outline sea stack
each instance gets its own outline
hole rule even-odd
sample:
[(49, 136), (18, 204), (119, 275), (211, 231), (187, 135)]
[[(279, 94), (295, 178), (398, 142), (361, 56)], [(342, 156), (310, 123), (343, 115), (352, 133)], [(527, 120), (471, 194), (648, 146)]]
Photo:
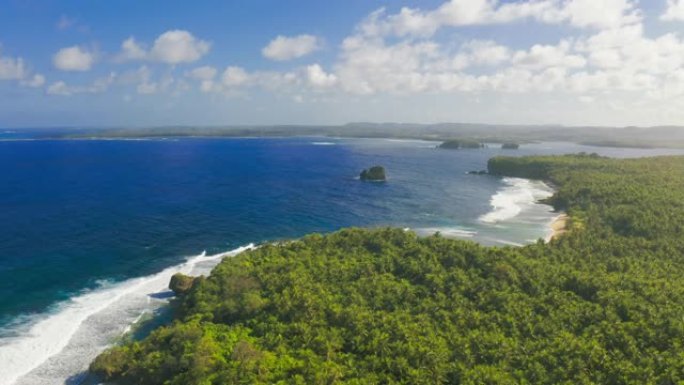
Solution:
[(381, 166), (374, 166), (370, 168), (363, 170), (360, 175), (360, 180), (365, 181), (382, 182), (386, 181), (386, 175), (385, 168)]

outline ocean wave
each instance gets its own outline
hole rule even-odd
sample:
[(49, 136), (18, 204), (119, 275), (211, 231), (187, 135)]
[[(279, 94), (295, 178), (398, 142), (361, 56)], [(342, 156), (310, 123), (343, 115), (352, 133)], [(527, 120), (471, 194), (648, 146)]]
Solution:
[(168, 302), (168, 296), (159, 296), (160, 293), (168, 292), (168, 283), (172, 275), (179, 272), (194, 275), (206, 274), (225, 257), (234, 256), (255, 246), (252, 244), (226, 252), (210, 256), (205, 253), (189, 258), (186, 262), (166, 269), (156, 274), (115, 283), (103, 283), (99, 288), (81, 294), (57, 306), (53, 312), (35, 318), (32, 324), (14, 336), (0, 341), (0, 363), (2, 374), (0, 378), (0, 385), (60, 384), (87, 369), (88, 365), (98, 354), (128, 331), (132, 325), (146, 313), (153, 312)]
[(313, 142), (310, 144), (320, 146), (332, 146), (337, 144), (333, 142)]
[(491, 211), (479, 217), (479, 221), (489, 224), (494, 224), (512, 219), (528, 208), (538, 204), (541, 199), (547, 198), (553, 195), (553, 190), (547, 185), (542, 182), (519, 178), (503, 178), (505, 186), (495, 194), (492, 197), (490, 202), (492, 207)]

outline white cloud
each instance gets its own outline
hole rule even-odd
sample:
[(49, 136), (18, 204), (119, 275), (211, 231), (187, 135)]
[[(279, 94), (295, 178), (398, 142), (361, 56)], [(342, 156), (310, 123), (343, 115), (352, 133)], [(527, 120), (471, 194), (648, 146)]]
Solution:
[(0, 80), (21, 80), (26, 76), (28, 71), (22, 58), (0, 57)]
[(188, 63), (197, 61), (209, 52), (211, 45), (209, 42), (198, 39), (189, 32), (184, 30), (171, 30), (160, 35), (155, 41), (150, 53), (150, 57), (155, 60), (170, 64)]
[(325, 88), (326, 87), (330, 87), (336, 84), (337, 80), (337, 76), (333, 74), (326, 73), (319, 64), (314, 64), (306, 67), (306, 72), (307, 80), (312, 86)]
[(148, 55), (145, 49), (136, 41), (134, 37), (130, 37), (121, 43), (121, 52), (116, 56), (116, 60), (118, 61), (141, 60), (146, 59)]
[(200, 84), (200, 89), (201, 91), (206, 93), (214, 91), (216, 88), (216, 86), (213, 80), (202, 80)]
[[(325, 69), (316, 63), (299, 67), (287, 72), (253, 71), (237, 66), (228, 66), (221, 73), (213, 66), (201, 66), (184, 72), (184, 78), (195, 80), (200, 91), (239, 94), (243, 89), (260, 88), (303, 100), (314, 100), (306, 92), (326, 93), (366, 95), (403, 95), (433, 93), (541, 93), (572, 94), (575, 101), (586, 100), (598, 93), (643, 92), (647, 95), (684, 94), (684, 76), (675, 76), (684, 66), (684, 41), (674, 33), (652, 38), (645, 35), (640, 12), (634, 0), (527, 0), (512, 2), (497, 0), (451, 0), (432, 10), (405, 8), (395, 14), (388, 14), (383, 10), (372, 13), (342, 43), (337, 61)], [(549, 24), (564, 24), (583, 29), (581, 34), (562, 39), (557, 44), (539, 43), (513, 49), (493, 40), (466, 40), (458, 46), (434, 36), (438, 29), (469, 25), (512, 23), (523, 19)], [(131, 37), (121, 45), (126, 57), (160, 61), (172, 64), (197, 60), (209, 51), (209, 44), (196, 39), (187, 31), (169, 31), (159, 37), (149, 52)], [(279, 36), (261, 51), (264, 56), (274, 60), (286, 60), (304, 56), (320, 47), (320, 40), (311, 34), (291, 37)], [(152, 80), (149, 69), (145, 67), (136, 73), (137, 79), (133, 84), (139, 93), (157, 93), (173, 84), (173, 79)], [(175, 85), (176, 91), (188, 89), (190, 85), (181, 78)], [(124, 74), (120, 79), (133, 76)]]
[(137, 88), (137, 92), (141, 94), (146, 94), (163, 93), (169, 91), (174, 83), (177, 82), (171, 74), (172, 73), (168, 73), (164, 75), (157, 81), (150, 81), (148, 80), (140, 84)]
[(44, 75), (40, 74), (34, 74), (32, 77), (22, 80), (20, 84), (28, 87), (35, 88), (42, 87), (45, 83), (46, 80)]
[(106, 92), (109, 88), (117, 79), (117, 74), (113, 72), (106, 76), (95, 79), (91, 84), (83, 86), (72, 86), (61, 80), (55, 82), (46, 88), (46, 93), (50, 95), (54, 95), (69, 96), (75, 94), (84, 94), (82, 93), (96, 94)]
[[(118, 84), (125, 84), (142, 95), (169, 91), (172, 96), (194, 87), (203, 92), (236, 95), (255, 89), (271, 91), (288, 100), (303, 101), (334, 99), (349, 94), (356, 100), (385, 100), (399, 95), (417, 99), (426, 94), (447, 94), (454, 97), (485, 98), (487, 94), (505, 98), (507, 94), (526, 95), (512, 98), (518, 100), (537, 97), (541, 100), (562, 98), (578, 105), (588, 105), (595, 101), (621, 100), (628, 109), (630, 97), (652, 100), (679, 98), (684, 101), (684, 39), (677, 32), (651, 36), (645, 34), (641, 11), (634, 0), (451, 0), (433, 9), (405, 8), (393, 15), (381, 10), (370, 14), (340, 45), (337, 60), (325, 66), (314, 62), (292, 68), (288, 71), (256, 71), (233, 65), (218, 70), (212, 66), (191, 67), (174, 81), (174, 67), (169, 67), (166, 76), (156, 76), (145, 66), (117, 77)], [(581, 28), (555, 43), (549, 43), (548, 38), (531, 36), (527, 45), (506, 46), (496, 38), (467, 40), (445, 39), (440, 30), (469, 25), (499, 24), (524, 21)], [(122, 43), (120, 58), (124, 60), (147, 60), (175, 64), (197, 61), (209, 51), (210, 44), (197, 39), (186, 31), (169, 31), (159, 36), (150, 50), (131, 37)], [(310, 34), (291, 37), (278, 36), (261, 51), (265, 57), (275, 60), (286, 60), (301, 57), (320, 48), (320, 40)], [(107, 82), (78, 87), (57, 82), (48, 87), (48, 93), (69, 94), (107, 89)], [(22, 67), (24, 84), (28, 84), (29, 75), (21, 59), (11, 59), (14, 67)], [(568, 32), (568, 28), (557, 28), (561, 32)]]
[(0, 81), (5, 80), (11, 80), (18, 81), (21, 86), (36, 88), (42, 86), (45, 82), (45, 77), (41, 74), (33, 74), (22, 58), (4, 57), (0, 55)]
[(225, 86), (230, 87), (235, 87), (245, 85), (250, 79), (249, 75), (243, 68), (234, 66), (228, 66), (222, 75), (222, 82)]
[(510, 59), (510, 48), (498, 44), (492, 41), (484, 41), (476, 40), (465, 43), (463, 47), (467, 52), (467, 62), (478, 65), (487, 65), (491, 66), (500, 64)]
[(123, 73), (118, 77), (118, 83), (125, 85), (137, 85), (137, 84), (149, 81), (152, 75), (152, 71), (145, 65), (143, 65), (138, 68), (134, 70), (130, 70)]
[(515, 65), (526, 68), (539, 70), (551, 67), (557, 67), (580, 68), (586, 66), (586, 59), (579, 55), (574, 55), (570, 53), (571, 45), (569, 41), (563, 41), (558, 45), (534, 45), (527, 51), (520, 51), (516, 52), (512, 60)]
[(220, 90), (220, 86), (217, 85), (214, 80), (218, 72), (217, 69), (211, 66), (202, 66), (186, 72), (185, 75), (187, 77), (199, 81), (199, 88), (201, 91), (206, 93), (215, 91)]
[(684, 21), (684, 0), (667, 0), (667, 7), (665, 13), (662, 14), (660, 18), (665, 21)]
[(583, 28), (594, 28), (603, 29), (618, 28), (622, 26), (641, 22), (641, 12), (637, 9), (637, 0), (571, 0), (566, 2), (562, 8), (562, 19), (565, 19), (572, 26)]
[(433, 70), (439, 69), (444, 70), (463, 70), (469, 67), (478, 66), (483, 66), (487, 67), (496, 66), (511, 60), (511, 50), (507, 47), (500, 45), (493, 41), (487, 40), (474, 40), (466, 42), (462, 45), (459, 53), (452, 57), (447, 57), (440, 60), (433, 60), (432, 64), (425, 65)]
[(47, 94), (54, 95), (62, 95), (67, 96), (72, 94), (72, 91), (70, 87), (63, 81), (57, 81), (49, 86), (46, 90)]
[(138, 94), (154, 94), (168, 91), (176, 81), (171, 70), (160, 76), (155, 76), (152, 70), (147, 65), (143, 65), (134, 70), (130, 70), (118, 76), (116, 80), (118, 84), (129, 86), (133, 86)]
[(56, 68), (65, 71), (86, 71), (90, 70), (95, 60), (94, 54), (78, 46), (74, 46), (60, 49), (53, 57), (53, 63)]
[(214, 79), (217, 74), (216, 68), (209, 66), (203, 66), (194, 69), (186, 73), (186, 76), (194, 79), (201, 80), (205, 81)]
[(158, 61), (169, 64), (191, 63), (200, 59), (210, 51), (211, 47), (211, 43), (197, 38), (189, 32), (184, 30), (170, 30), (158, 36), (150, 50), (146, 49), (145, 45), (139, 42), (132, 36), (122, 42), (120, 51), (113, 59), (118, 62), (138, 60)]
[(373, 13), (358, 27), (361, 33), (370, 36), (415, 36), (430, 37), (440, 28), (449, 27), (509, 23), (529, 19), (548, 24), (558, 24), (565, 23), (577, 28), (609, 29), (640, 22), (642, 17), (635, 0), (529, 0), (513, 2), (501, 2), (497, 0), (451, 0), (433, 10), (427, 11), (404, 7), (396, 14), (386, 15), (384, 8)]
[(279, 36), (272, 40), (267, 46), (262, 49), (263, 56), (271, 60), (282, 61), (303, 57), (319, 49), (320, 47), (320, 42), (317, 37), (304, 34), (292, 37)]

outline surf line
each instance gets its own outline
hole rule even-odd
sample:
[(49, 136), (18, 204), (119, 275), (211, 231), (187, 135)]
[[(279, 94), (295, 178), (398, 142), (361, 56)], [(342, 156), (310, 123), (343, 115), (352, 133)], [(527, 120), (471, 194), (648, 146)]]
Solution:
[[(168, 290), (168, 284), (172, 275), (179, 272), (187, 274), (196, 273), (199, 267), (207, 273), (224, 258), (237, 255), (244, 251), (254, 248), (254, 243), (226, 252), (210, 256), (205, 253), (189, 258), (186, 262), (165, 269), (158, 273), (103, 286), (99, 288), (79, 295), (57, 306), (57, 311), (44, 315), (19, 336), (10, 338), (4, 343), (0, 342), (0, 362), (2, 366), (0, 385), (11, 385), (35, 371), (40, 371), (42, 365), (54, 361), (60, 362), (60, 354), (69, 349), (70, 342), (78, 333), (86, 328), (97, 330), (106, 330), (106, 333), (90, 335), (86, 346), (79, 340), (77, 356), (70, 354), (64, 358), (66, 366), (75, 369), (62, 373), (45, 373), (52, 380), (60, 376), (64, 380), (80, 371), (87, 369), (88, 364), (111, 343), (112, 338), (123, 335), (128, 327), (146, 311), (163, 306), (168, 301), (158, 301), (150, 303), (151, 296)], [(99, 314), (113, 308), (125, 317), (102, 317), (107, 324), (95, 325), (87, 324)]]

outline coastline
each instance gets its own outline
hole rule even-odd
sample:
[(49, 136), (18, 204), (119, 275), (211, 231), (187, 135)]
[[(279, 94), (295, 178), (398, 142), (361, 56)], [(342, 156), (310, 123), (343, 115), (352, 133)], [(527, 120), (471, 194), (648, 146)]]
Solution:
[(568, 232), (568, 224), (570, 218), (566, 213), (562, 213), (556, 217), (552, 221), (549, 226), (550, 228), (550, 232), (546, 239), (547, 243), (552, 241), (558, 238), (564, 234)]
[(0, 385), (27, 383), (52, 384), (63, 383), (69, 379), (84, 376), (92, 360), (111, 345), (113, 341), (122, 337), (146, 314), (151, 314), (168, 303), (169, 282), (172, 276), (178, 272), (194, 276), (208, 275), (215, 266), (227, 257), (232, 257), (257, 246), (252, 243), (213, 255), (201, 254), (189, 257), (183, 262), (147, 276), (131, 278), (82, 293), (58, 304), (54, 312), (41, 315), (28, 327), (28, 331), (0, 346), (0, 363), (4, 364)]

